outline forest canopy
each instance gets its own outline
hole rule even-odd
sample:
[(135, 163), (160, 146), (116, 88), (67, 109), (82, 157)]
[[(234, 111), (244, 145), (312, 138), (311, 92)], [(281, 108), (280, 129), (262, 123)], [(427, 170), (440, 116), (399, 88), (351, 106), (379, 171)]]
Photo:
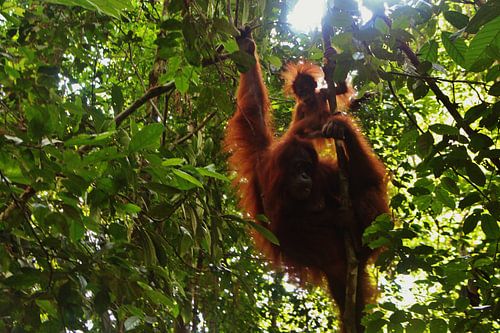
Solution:
[[(250, 233), (257, 232), (274, 243), (276, 236), (241, 212), (230, 182), (236, 176), (229, 171), (222, 143), (227, 122), (235, 110), (235, 93), (240, 72), (248, 69), (252, 62), (237, 48), (238, 27), (252, 26), (273, 111), (275, 131), (283, 134), (290, 122), (294, 101), (283, 93), (280, 73), (286, 63), (306, 59), (321, 66), (324, 53), (320, 27), (300, 32), (288, 18), (298, 1), (268, 0), (170, 0), (156, 1), (118, 0), (0, 0), (0, 332), (331, 332), (338, 329), (338, 316), (324, 290), (299, 283), (282, 271), (273, 269), (253, 245)], [(379, 216), (364, 234), (365, 244), (386, 249), (371, 269), (381, 294), (376, 305), (371, 305), (363, 321), (367, 332), (494, 332), (500, 330), (500, 269), (499, 264), (500, 172), (500, 2), (495, 0), (338, 0), (326, 2), (320, 16), (331, 25), (332, 45), (336, 49), (334, 81), (349, 80), (360, 96), (372, 97), (353, 113), (390, 175), (390, 215)]]

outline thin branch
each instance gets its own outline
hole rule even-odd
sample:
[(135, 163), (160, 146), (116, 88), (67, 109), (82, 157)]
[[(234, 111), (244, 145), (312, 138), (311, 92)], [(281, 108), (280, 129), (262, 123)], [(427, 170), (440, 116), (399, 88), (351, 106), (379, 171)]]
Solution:
[[(357, 333), (357, 320), (358, 316), (357, 309), (357, 302), (359, 261), (356, 254), (356, 246), (352, 228), (344, 231), (344, 243), (347, 262), (346, 273), (345, 297), (344, 312), (342, 316), (342, 322), (346, 333)], [(335, 71), (336, 64), (333, 58), (336, 52), (331, 43), (331, 36), (333, 32), (333, 27), (328, 23), (325, 15), (322, 27), (322, 33), (325, 63), (323, 69), (328, 87), (328, 98), (330, 113), (334, 114), (337, 108), (336, 95), (336, 86), (332, 76)], [(335, 138), (334, 142), (339, 168), (340, 198), (341, 198), (340, 209), (350, 214), (353, 214), (350, 197), (349, 181), (346, 170), (348, 159), (344, 140)]]
[[(130, 62), (133, 68), (135, 73), (138, 78), (141, 85), (144, 91), (146, 92), (147, 90), (146, 86), (142, 78), (142, 75), (140, 75), (137, 66), (133, 60), (131, 44), (129, 43), (128, 42), (129, 56)], [(157, 116), (161, 118), (161, 115), (159, 110), (155, 103), (150, 99), (151, 100), (148, 100), (151, 106), (157, 115)]]
[(27, 201), (35, 194), (35, 190), (29, 187), (23, 193), (20, 198), (18, 198), (11, 187), (10, 181), (6, 177), (0, 169), (0, 177), (5, 184), (8, 188), (12, 199), (14, 204), (18, 209), (22, 211), (26, 221), (27, 225), (34, 237), (36, 242), (42, 251), (45, 255), (49, 272), (49, 276), (48, 281), (47, 290), (51, 290), (53, 279), (53, 269), (50, 254), (43, 244), (32, 224), (32, 219), (30, 213), (25, 209)]
[(234, 25), (235, 27), (236, 25), (234, 21), (233, 21), (231, 9), (231, 0), (227, 0), (226, 3), (226, 14), (228, 18), (228, 21)]
[[(165, 95), (165, 102), (163, 116), (163, 127), (166, 128), (166, 124), (168, 116), (169, 105), (169, 101), (173, 91), (172, 91)], [(166, 130), (165, 129), (162, 133), (161, 144), (162, 148), (165, 144), (166, 134)]]
[[(491, 201), (489, 197), (476, 185), (468, 178), (459, 172), (455, 167), (451, 166), (450, 166), (453, 172), (458, 176), (462, 178), (477, 191), (482, 197), (488, 201)], [(438, 152), (439, 155), (442, 156), (441, 152)]]
[(234, 26), (237, 27), (238, 27), (239, 22), (238, 21), (239, 4), (239, 0), (236, 0), (235, 9), (234, 22)]
[[(119, 127), (126, 118), (140, 107), (150, 100), (175, 89), (175, 84), (173, 81), (161, 86), (157, 86), (150, 89), (142, 96), (138, 99), (128, 108), (119, 114), (115, 118), (115, 126)], [(216, 64), (223, 61), (228, 59), (230, 55), (224, 54), (216, 56), (214, 59), (206, 59), (202, 60), (202, 66), (204, 67)]]
[(218, 54), (212, 59), (203, 59), (201, 63), (202, 67), (207, 67), (205, 66), (213, 65), (220, 62), (224, 61), (230, 58), (230, 55), (228, 54)]
[(420, 128), (420, 127), (416, 121), (411, 114), (403, 104), (397, 95), (395, 91), (391, 82), (389, 81), (387, 81), (389, 88), (393, 96), (400, 107), (407, 116), (414, 126), (422, 133), (424, 133), (424, 130)]
[[(36, 193), (36, 192), (32, 187), (28, 186), (24, 191), (19, 198), (14, 199), (12, 203), (2, 212), (0, 214), (0, 222), (9, 218), (13, 212), (18, 206), (20, 203), (23, 207), (26, 204), (29, 199), (33, 197)], [(8, 181), (5, 177), (0, 171), (1, 176), (4, 182), (8, 184), (7, 181)], [(9, 187), (10, 189), (10, 185), (8, 185)]]
[(424, 80), (430, 80), (446, 82), (455, 83), (462, 83), (476, 85), (481, 85), (485, 87), (486, 88), (487, 87), (487, 83), (478, 81), (465, 80), (453, 79), (439, 78), (441, 77), (426, 76), (415, 74), (414, 74), (403, 72), (387, 71), (386, 74), (389, 74), (401, 76), (416, 78)]
[(207, 124), (209, 120), (215, 116), (216, 113), (217, 115), (218, 110), (215, 110), (206, 116), (200, 123), (200, 124), (187, 134), (180, 138), (175, 141), (172, 145), (174, 147), (186, 141), (196, 134), (198, 132)]
[[(418, 130), (422, 133), (424, 133), (423, 129), (421, 128), (411, 115), (410, 113), (404, 105), (396, 94), (391, 82), (387, 81), (391, 92), (400, 107), (408, 117), (410, 120)], [(455, 167), (451, 166), (450, 166), (453, 172), (458, 176), (462, 178), (468, 183), (486, 199), (489, 200), (489, 198), (469, 179), (465, 176), (460, 173)], [(438, 151), (438, 155), (442, 157), (442, 153)]]
[(116, 127), (119, 127), (122, 122), (131, 114), (140, 107), (150, 100), (174, 89), (175, 89), (175, 84), (173, 81), (164, 85), (151, 88), (142, 96), (138, 99), (128, 108), (119, 114), (114, 118)]
[[(435, 80), (428, 78), (423, 78), (423, 79), (434, 93), (437, 99), (443, 104), (460, 128), (461, 128), (471, 137), (475, 135), (476, 133), (464, 120), (458, 110), (456, 105), (452, 103), (448, 97), (442, 91), (436, 84)], [(420, 63), (419, 59), (406, 43), (400, 41), (399, 47), (405, 54), (413, 65), (417, 68), (419, 67)], [(500, 159), (493, 157), (489, 157), (490, 161), (495, 165), (498, 170), (500, 170)]]

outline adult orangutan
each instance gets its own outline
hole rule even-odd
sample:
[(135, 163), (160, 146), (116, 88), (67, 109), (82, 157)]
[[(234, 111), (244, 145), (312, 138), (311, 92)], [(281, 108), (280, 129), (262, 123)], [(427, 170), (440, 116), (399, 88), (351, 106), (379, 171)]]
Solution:
[[(342, 315), (344, 311), (347, 263), (344, 239), (346, 232), (352, 233), (358, 246), (357, 255), (359, 261), (356, 319), (359, 333), (363, 330), (360, 323), (364, 306), (374, 300), (375, 289), (370, 280), (365, 266), (376, 257), (378, 251), (362, 245), (362, 233), (378, 215), (388, 212), (386, 189), (387, 185), (385, 168), (373, 153), (368, 143), (350, 117), (340, 112), (331, 115), (325, 92), (317, 89), (317, 80), (323, 75), (320, 67), (306, 63), (288, 66), (284, 76), (286, 83), (286, 90), (294, 94), (296, 101), (293, 119), (289, 129), (281, 138), (275, 139), (272, 130), (268, 94), (262, 76), (254, 42), (247, 29), (238, 40), (239, 48), (255, 57), (255, 64), (247, 72), (241, 73), (237, 95), (237, 110), (228, 124), (225, 142), (227, 150), (230, 154), (229, 165), (237, 174), (234, 184), (239, 194), (241, 206), (253, 219), (262, 214), (271, 222), (267, 226), (277, 237), (280, 244), (274, 245), (259, 235), (255, 236), (257, 246), (276, 264), (281, 264), (303, 281), (319, 282), (326, 277), (330, 292)], [(334, 158), (322, 157), (319, 150), (323, 145), (313, 145), (311, 137), (319, 131), (325, 141), (340, 135), (344, 140), (348, 159), (346, 167), (352, 211), (347, 213), (341, 207), (341, 195), (338, 163)]]

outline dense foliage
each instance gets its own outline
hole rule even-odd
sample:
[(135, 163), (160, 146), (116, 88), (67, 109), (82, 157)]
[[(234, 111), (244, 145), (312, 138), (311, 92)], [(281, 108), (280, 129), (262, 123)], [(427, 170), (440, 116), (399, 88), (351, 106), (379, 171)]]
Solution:
[[(0, 0), (0, 332), (55, 332), (63, 330), (93, 332), (330, 332), (338, 326), (327, 296), (317, 289), (296, 287), (282, 272), (273, 272), (253, 248), (248, 232), (252, 230), (274, 237), (237, 211), (221, 143), (225, 123), (233, 112), (238, 72), (248, 66), (247, 59), (237, 51), (235, 26), (249, 23), (257, 27), (255, 34), (275, 110), (275, 127), (282, 131), (288, 124), (293, 103), (282, 95), (279, 74), (282, 63), (301, 57), (320, 62), (322, 57), (321, 33), (298, 34), (285, 22), (292, 3), (276, 0), (230, 1)], [(368, 331), (413, 332), (491, 332), (500, 330), (499, 222), (500, 218), (500, 103), (495, 101), (500, 92), (500, 3), (494, 0), (462, 1), (363, 1), (374, 16), (362, 23), (355, 0), (338, 0), (325, 19), (333, 24), (333, 43), (338, 51), (335, 79), (350, 77), (360, 93), (371, 92), (376, 96), (356, 114), (390, 173), (392, 218), (381, 215), (365, 235), (368, 242), (388, 248), (375, 269), (382, 295), (365, 320)]]

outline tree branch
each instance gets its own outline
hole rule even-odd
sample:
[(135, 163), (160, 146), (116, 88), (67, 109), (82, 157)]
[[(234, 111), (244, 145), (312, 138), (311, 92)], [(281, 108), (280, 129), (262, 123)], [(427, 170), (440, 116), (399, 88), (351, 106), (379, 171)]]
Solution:
[(389, 88), (391, 92), (397, 103), (403, 111), (407, 116), (412, 123), (418, 130), (419, 132), (424, 133), (423, 128), (422, 130), (416, 121), (407, 109), (403, 104), (397, 95), (391, 82), (389, 81), (387, 81)]
[[(443, 104), (460, 128), (461, 128), (471, 137), (476, 133), (464, 120), (458, 110), (456, 105), (452, 103), (448, 97), (442, 91), (437, 85), (434, 79), (427, 77), (421, 79), (426, 82), (429, 87), (434, 93), (437, 99)], [(400, 41), (399, 45), (399, 49), (403, 51), (410, 61), (414, 67), (419, 68), (420, 62), (416, 55), (406, 43)], [(491, 161), (496, 167), (500, 171), (500, 159), (493, 157), (488, 157)]]
[(218, 111), (217, 109), (206, 116), (200, 123), (200, 124), (191, 131), (182, 137), (176, 140), (171, 146), (175, 146), (184, 142), (188, 140), (205, 126), (211, 118), (213, 118)]
[[(448, 97), (441, 90), (436, 83), (435, 80), (428, 77), (425, 77), (421, 79), (425, 81), (436, 97), (445, 107), (451, 115), (460, 128), (462, 128), (471, 138), (476, 132), (464, 120), (464, 119), (458, 110), (456, 105), (452, 103)], [(410, 48), (407, 43), (401, 42), (399, 44), (399, 48), (408, 58), (412, 64), (416, 69), (420, 65), (420, 61), (417, 56)], [(495, 165), (498, 170), (500, 170), (500, 159), (492, 157), (489, 157), (490, 161)]]
[[(347, 261), (346, 274), (345, 307), (342, 319), (343, 329), (348, 333), (357, 333), (357, 289), (359, 262), (356, 253), (354, 237), (351, 230), (344, 231), (344, 243)], [(331, 45), (331, 35), (333, 32), (333, 27), (327, 22), (327, 15), (323, 18), (322, 33), (325, 63), (323, 69), (328, 87), (328, 97), (330, 113), (334, 114), (337, 108), (336, 97), (336, 87), (333, 78), (336, 64), (332, 57), (337, 53)], [(339, 169), (340, 195), (341, 200), (340, 209), (346, 212), (352, 214), (352, 210), (349, 191), (349, 182), (346, 170), (348, 159), (344, 140), (340, 139), (334, 139)]]
[(170, 82), (165, 85), (154, 87), (148, 90), (145, 94), (135, 101), (132, 105), (122, 112), (115, 117), (115, 124), (118, 128), (124, 120), (131, 114), (140, 107), (150, 100), (174, 89), (175, 89), (175, 82)]
[(383, 73), (394, 75), (409, 77), (421, 79), (423, 80), (426, 79), (437, 81), (447, 82), (454, 83), (461, 83), (470, 84), (481, 85), (487, 88), (487, 84), (485, 82), (475, 81), (466, 80), (448, 79), (437, 77), (425, 76), (408, 73), (404, 72), (400, 72), (389, 71)]
[[(161, 86), (157, 86), (150, 89), (142, 96), (138, 99), (129, 107), (114, 118), (116, 128), (119, 127), (126, 118), (140, 107), (146, 103), (150, 100), (175, 89), (175, 83), (173, 81)], [(202, 60), (202, 67), (204, 67), (215, 64), (222, 61), (229, 59), (229, 54), (224, 54), (220, 55), (216, 55), (216, 57), (212, 59), (206, 59)]]
[[(28, 186), (24, 191), (19, 198), (14, 198), (13, 202), (2, 212), (0, 214), (0, 221), (2, 221), (8, 219), (11, 215), (14, 210), (20, 206), (24, 206), (30, 198), (32, 198), (36, 193), (36, 192), (32, 187)], [(1, 177), (3, 181), (7, 184), (8, 180), (5, 178), (3, 174), (1, 174)]]

